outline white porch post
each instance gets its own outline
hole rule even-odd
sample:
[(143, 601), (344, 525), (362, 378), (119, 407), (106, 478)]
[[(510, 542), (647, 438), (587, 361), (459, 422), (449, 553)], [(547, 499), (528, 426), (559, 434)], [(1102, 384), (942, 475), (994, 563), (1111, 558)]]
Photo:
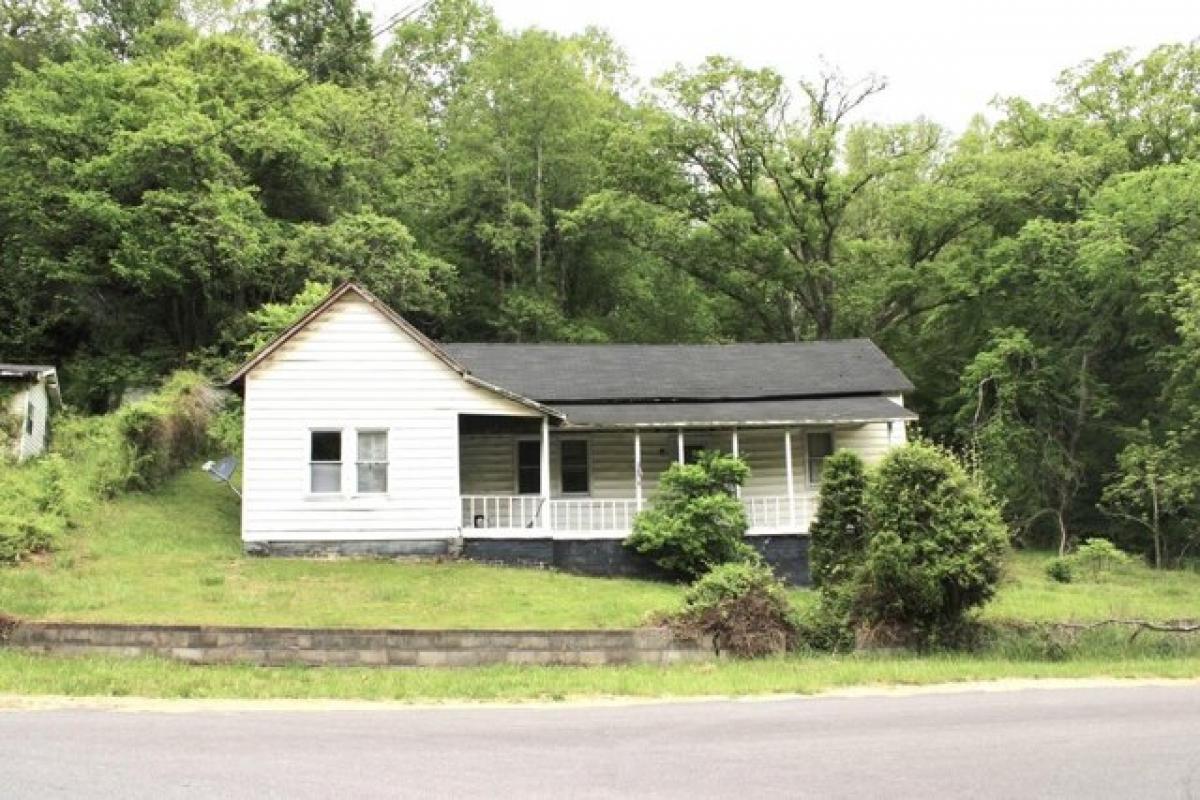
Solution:
[(785, 430), (784, 435), (785, 459), (785, 466), (787, 485), (787, 492), (791, 524), (794, 529), (796, 522), (795, 489), (793, 471), (792, 442), (791, 430)]
[(544, 416), (542, 420), (540, 459), (540, 484), (541, 506), (540, 527), (545, 530), (549, 530), (551, 526), (550, 490), (550, 450), (549, 417)]
[(677, 431), (677, 460), (679, 464), (683, 464), (685, 460), (685, 445), (684, 430), (680, 427)]
[(636, 509), (639, 513), (643, 506), (642, 465), (641, 440), (640, 431), (635, 429), (634, 434), (634, 468)]
[[(739, 438), (738, 429), (734, 427), (731, 433), (731, 448), (732, 454), (735, 458), (739, 458)], [(740, 499), (742, 494), (742, 488), (740, 484), (735, 487), (736, 497)]]

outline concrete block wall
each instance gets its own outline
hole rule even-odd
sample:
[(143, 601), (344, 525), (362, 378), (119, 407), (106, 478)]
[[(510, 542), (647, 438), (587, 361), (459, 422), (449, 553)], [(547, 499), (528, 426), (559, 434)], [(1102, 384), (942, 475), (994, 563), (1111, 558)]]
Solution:
[(245, 663), (261, 665), (358, 666), (386, 667), (391, 666), (478, 666), (500, 664), (563, 665), (660, 664), (706, 661), (716, 657), (712, 648), (704, 643), (678, 641), (665, 629), (550, 631), (327, 629), (132, 625), (20, 622), (10, 631), (4, 646), (53, 655), (100, 655), (129, 658), (155, 656), (199, 664)]

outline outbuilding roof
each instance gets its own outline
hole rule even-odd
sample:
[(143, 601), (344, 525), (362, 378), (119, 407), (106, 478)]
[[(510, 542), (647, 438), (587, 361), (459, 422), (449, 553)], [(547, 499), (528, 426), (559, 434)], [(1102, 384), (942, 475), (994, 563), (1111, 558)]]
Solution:
[(914, 390), (912, 385), (879, 348), (866, 339), (794, 343), (703, 345), (563, 344), (442, 344), (444, 350), (478, 377), (549, 405), (565, 401), (675, 400), (704, 401), (776, 398), (807, 398), (867, 394), (900, 394)]
[(0, 380), (40, 381), (45, 380), (51, 397), (58, 406), (62, 406), (61, 391), (56, 368), (51, 365), (20, 364), (0, 363)]

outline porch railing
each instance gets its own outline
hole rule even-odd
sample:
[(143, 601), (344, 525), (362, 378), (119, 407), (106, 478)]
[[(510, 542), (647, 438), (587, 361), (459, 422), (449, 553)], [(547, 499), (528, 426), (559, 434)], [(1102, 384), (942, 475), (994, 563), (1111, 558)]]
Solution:
[(637, 511), (637, 502), (633, 499), (552, 499), (550, 505), (552, 530), (593, 531), (631, 531)]
[[(542, 527), (543, 518), (554, 531), (600, 532), (629, 532), (637, 512), (637, 501), (631, 498), (552, 498), (546, 508), (541, 497), (532, 495), (469, 495), (461, 497), (462, 529), (487, 529), (534, 530)], [(743, 501), (751, 529), (791, 531), (808, 529), (810, 498), (805, 495), (797, 495), (794, 500), (796, 513), (793, 519), (791, 502), (787, 496), (744, 497)]]
[(540, 496), (522, 495), (466, 495), (461, 497), (462, 520), (460, 525), (465, 529), (521, 529), (538, 527), (540, 515), (546, 512), (542, 509), (543, 500)]

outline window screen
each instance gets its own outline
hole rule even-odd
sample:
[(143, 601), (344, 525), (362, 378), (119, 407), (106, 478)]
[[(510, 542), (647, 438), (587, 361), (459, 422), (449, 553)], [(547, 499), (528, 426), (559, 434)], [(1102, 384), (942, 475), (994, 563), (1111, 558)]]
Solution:
[(388, 455), (388, 439), (386, 431), (359, 431), (357, 437), (357, 492), (362, 493), (383, 493), (387, 491)]
[(575, 493), (585, 493), (589, 492), (588, 443), (584, 440), (575, 440), (561, 442), (561, 490), (564, 494)]
[(807, 434), (808, 472), (808, 481), (810, 485), (818, 485), (821, 480), (825, 458), (833, 453), (833, 436), (831, 432), (813, 432)]
[(341, 431), (312, 431), (310, 435), (310, 488), (313, 493), (335, 493), (341, 491), (342, 441)]
[(520, 440), (517, 444), (517, 478), (519, 494), (536, 494), (540, 493), (541, 472), (540, 467), (541, 443), (535, 440)]

